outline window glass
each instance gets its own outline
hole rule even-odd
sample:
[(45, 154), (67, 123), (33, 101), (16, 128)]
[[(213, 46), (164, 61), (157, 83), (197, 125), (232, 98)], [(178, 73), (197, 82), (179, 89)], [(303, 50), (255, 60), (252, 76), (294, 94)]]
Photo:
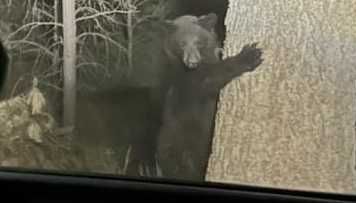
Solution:
[(82, 0), (69, 1), (23, 0), (19, 1), (1, 0), (0, 5), (0, 80), (0, 168), (39, 169), (63, 172), (105, 174), (137, 178), (169, 179), (178, 181), (213, 182), (339, 193), (356, 194), (356, 139), (356, 1), (308, 0), (293, 1), (207, 0)]

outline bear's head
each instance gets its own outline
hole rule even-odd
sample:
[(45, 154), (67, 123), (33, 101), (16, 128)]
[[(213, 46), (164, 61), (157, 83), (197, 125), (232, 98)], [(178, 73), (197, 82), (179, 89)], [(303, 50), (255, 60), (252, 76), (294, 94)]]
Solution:
[(183, 63), (189, 69), (193, 69), (197, 68), (200, 64), (205, 63), (214, 63), (220, 61), (220, 52), (221, 50), (220, 45), (215, 29), (216, 24), (218, 19), (217, 15), (213, 13), (209, 13), (209, 14), (201, 16), (195, 16), (187, 15), (181, 16), (175, 19), (170, 21), (166, 21), (170, 27), (170, 31), (166, 42), (165, 47), (166, 52), (171, 59), (173, 57)]

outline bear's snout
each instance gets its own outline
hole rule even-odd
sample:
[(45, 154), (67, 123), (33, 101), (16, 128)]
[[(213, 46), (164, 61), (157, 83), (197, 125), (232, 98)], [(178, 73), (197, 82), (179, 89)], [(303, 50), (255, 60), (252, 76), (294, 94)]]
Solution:
[(191, 47), (184, 51), (184, 56), (183, 60), (185, 65), (189, 68), (192, 69), (197, 68), (197, 67), (201, 60), (201, 55), (198, 49), (194, 47)]

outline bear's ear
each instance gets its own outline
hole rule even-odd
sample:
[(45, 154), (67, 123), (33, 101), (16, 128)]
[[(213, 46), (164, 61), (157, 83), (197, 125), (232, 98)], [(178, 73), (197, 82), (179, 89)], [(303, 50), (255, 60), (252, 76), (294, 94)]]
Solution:
[(210, 30), (214, 29), (217, 23), (218, 17), (215, 13), (209, 13), (208, 15), (204, 15), (199, 17), (198, 20), (198, 24), (207, 30), (212, 31)]

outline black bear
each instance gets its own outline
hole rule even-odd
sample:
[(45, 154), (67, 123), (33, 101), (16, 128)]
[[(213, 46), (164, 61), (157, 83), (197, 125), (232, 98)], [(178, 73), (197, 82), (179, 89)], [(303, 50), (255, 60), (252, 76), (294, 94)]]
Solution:
[[(160, 67), (153, 67), (158, 69), (159, 82), (152, 86), (142, 87), (115, 87), (92, 94), (78, 96), (78, 130), (84, 140), (87, 140), (90, 135), (94, 136), (93, 147), (107, 136), (107, 140), (115, 147), (120, 148), (125, 147), (130, 148), (129, 160), (126, 166), (126, 174), (132, 176), (162, 176), (168, 178), (173, 178), (195, 180), (202, 180), (204, 176), (209, 157), (212, 137), (213, 124), (217, 101), (220, 89), (231, 80), (246, 72), (252, 71), (262, 62), (260, 49), (254, 44), (246, 46), (239, 55), (222, 61), (219, 55), (220, 47), (214, 30), (217, 19), (215, 13), (201, 16), (182, 16), (165, 23), (167, 30), (166, 35), (156, 47), (155, 53), (159, 59), (164, 61)], [(153, 68), (148, 64), (146, 68)]]
[(252, 71), (262, 63), (262, 51), (256, 47), (256, 43), (250, 45), (246, 45), (238, 55), (222, 61), (211, 55), (211, 48), (209, 53), (204, 52), (209, 45), (215, 43), (215, 37), (208, 31), (213, 29), (216, 21), (216, 15), (211, 14), (201, 17), (183, 16), (172, 23), (177, 27), (175, 31), (167, 41), (165, 47), (170, 58), (178, 66), (166, 85), (166, 89), (162, 117), (162, 122), (157, 143), (157, 153), (158, 163), (161, 168), (163, 173), (163, 177), (172, 179), (204, 180), (204, 178), (211, 150), (211, 146), (216, 108), (220, 90), (230, 81), (244, 73)]
[[(156, 70), (152, 78), (143, 78), (148, 81), (153, 80), (157, 82), (147, 82), (146, 85), (132, 83), (128, 86), (116, 85), (112, 87), (87, 94), (79, 94), (77, 106), (77, 129), (79, 142), (85, 143), (92, 142), (91, 146), (94, 147), (104, 142), (106, 146), (110, 145), (117, 149), (121, 148), (126, 149), (130, 148), (130, 153), (129, 160), (125, 169), (126, 175), (135, 176), (143, 175), (148, 176), (160, 175), (160, 171), (156, 164), (157, 141), (159, 130), (162, 125), (162, 121), (166, 98), (170, 88), (181, 75), (177, 75), (196, 68), (203, 63), (213, 64), (221, 60), (219, 54), (220, 49), (219, 44), (214, 28), (217, 18), (216, 14), (210, 14), (198, 17), (194, 16), (181, 16), (172, 21), (168, 21), (163, 23), (164, 30), (157, 35), (161, 40), (156, 43), (154, 55), (160, 62), (158, 67), (147, 64), (143, 68)], [(175, 47), (178, 43), (181, 47)], [(149, 73), (146, 77), (152, 77)], [(121, 153), (120, 156), (126, 155)]]
[(0, 93), (3, 89), (3, 85), (4, 86), (8, 68), (8, 55), (6, 50), (3, 45), (1, 41), (0, 42)]

